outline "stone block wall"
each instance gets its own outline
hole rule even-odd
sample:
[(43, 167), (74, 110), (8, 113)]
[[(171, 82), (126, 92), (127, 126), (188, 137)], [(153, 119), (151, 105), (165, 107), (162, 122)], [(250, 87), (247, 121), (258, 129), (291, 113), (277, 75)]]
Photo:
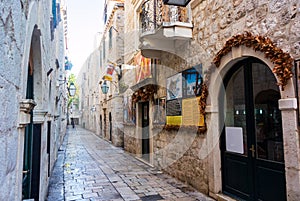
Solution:
[[(179, 55), (175, 55), (164, 52), (162, 54), (161, 65), (157, 71), (157, 78), (160, 88), (158, 91), (158, 97), (165, 97), (165, 82), (167, 77), (191, 67), (199, 64), (203, 65), (204, 71), (211, 66), (213, 60), (217, 52), (223, 48), (227, 40), (233, 36), (248, 31), (255, 35), (267, 36), (280, 48), (284, 51), (289, 53), (296, 59), (300, 59), (300, 2), (297, 0), (286, 1), (250, 0), (228, 0), (224, 1), (212, 0), (195, 0), (190, 3), (193, 18), (193, 38), (187, 46), (182, 51), (185, 53)], [(183, 149), (181, 143), (172, 143), (173, 149), (168, 149), (168, 145), (175, 139), (177, 134), (172, 131), (163, 131), (151, 131), (156, 134), (153, 141), (154, 153), (154, 158), (153, 162), (155, 166), (160, 167), (170, 174), (192, 185), (200, 191), (207, 194), (213, 189), (209, 189), (209, 172), (208, 155), (212, 154), (212, 148), (207, 146), (207, 135), (212, 135), (212, 133), (207, 133), (202, 136), (196, 136), (192, 144), (187, 148), (183, 154), (178, 154), (178, 150)], [(209, 114), (207, 116), (207, 127), (211, 125)], [(186, 131), (184, 135), (190, 135)], [(221, 181), (212, 181), (216, 183)]]
[(208, 194), (208, 164), (206, 155), (202, 155), (199, 153), (206, 153), (207, 151), (205, 136), (195, 134), (195, 130), (186, 130), (181, 128), (177, 131), (169, 131), (163, 130), (154, 136), (153, 142), (154, 152), (154, 165), (160, 168), (169, 174), (191, 185), (203, 193)]
[(125, 15), (124, 30), (124, 63), (127, 64), (131, 64), (132, 62), (133, 56), (137, 53), (138, 49), (139, 41), (139, 37), (140, 31), (139, 33), (138, 23), (140, 23), (136, 20), (138, 19), (138, 14), (137, 10), (138, 6), (138, 3), (141, 3), (141, 1), (125, 0), (125, 10), (124, 17)]
[(204, 64), (205, 67), (209, 66), (216, 53), (221, 49), (222, 49), (226, 41), (233, 36), (248, 31), (256, 35), (268, 36), (274, 42), (283, 50), (290, 53), (295, 58), (299, 57), (300, 51), (299, 33), (300, 25), (300, 20), (299, 1), (295, 0), (289, 1), (279, 1), (275, 0), (271, 1), (265, 0), (235, 0), (231, 1), (203, 0), (201, 1), (192, 1), (191, 4), (194, 28), (193, 29), (193, 40), (191, 43), (190, 60), (189, 64), (193, 65), (200, 61)]
[(111, 109), (112, 115), (112, 142), (115, 146), (122, 147), (124, 143), (123, 123), (123, 96), (115, 96), (111, 101), (112, 105)]
[[(0, 4), (1, 11), (0, 20), (0, 105), (1, 110), (0, 139), (1, 144), (0, 151), (0, 181), (1, 189), (0, 200), (22, 200), (23, 161), (25, 125), (30, 122), (22, 122), (20, 118), (20, 102), (26, 99), (26, 93), (29, 57), (31, 50), (31, 45), (34, 56), (34, 69), (35, 83), (34, 98), (38, 104), (34, 110), (34, 119), (35, 123), (42, 124), (41, 137), (41, 153), (40, 176), (40, 200), (44, 200), (46, 196), (48, 184), (48, 166), (52, 166), (56, 158), (57, 149), (60, 144), (59, 140), (64, 136), (65, 122), (58, 124), (54, 121), (54, 116), (61, 104), (54, 108), (56, 95), (64, 92), (63, 89), (55, 87), (57, 78), (59, 74), (55, 64), (56, 58), (62, 69), (64, 62), (64, 53), (63, 26), (58, 25), (55, 31), (55, 35), (53, 40), (51, 40), (50, 22), (51, 8), (52, 6), (50, 1), (22, 1), (2, 2)], [(52, 121), (51, 128), (51, 155), (50, 164), (48, 164), (47, 141), (47, 122)], [(55, 69), (48, 78), (47, 74), (50, 68)], [(62, 122), (63, 111), (57, 121)], [(50, 89), (50, 81), (53, 87)], [(50, 94), (48, 90), (52, 90)]]
[(136, 136), (135, 130), (135, 126), (134, 124), (130, 125), (124, 124), (124, 149), (130, 153), (135, 154), (139, 154), (141, 149), (141, 145)]

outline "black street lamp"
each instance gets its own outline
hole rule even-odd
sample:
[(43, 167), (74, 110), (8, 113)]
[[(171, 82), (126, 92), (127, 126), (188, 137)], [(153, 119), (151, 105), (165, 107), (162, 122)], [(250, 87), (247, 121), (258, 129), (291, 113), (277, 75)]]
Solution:
[(178, 6), (186, 7), (187, 5), (191, 0), (163, 0), (164, 4)]
[(70, 85), (68, 89), (69, 93), (69, 94), (71, 97), (75, 96), (76, 90), (76, 88), (73, 82), (71, 83), (70, 84)]
[(106, 80), (104, 80), (103, 84), (101, 85), (101, 89), (103, 93), (103, 94), (107, 94), (109, 89), (109, 87), (106, 82)]

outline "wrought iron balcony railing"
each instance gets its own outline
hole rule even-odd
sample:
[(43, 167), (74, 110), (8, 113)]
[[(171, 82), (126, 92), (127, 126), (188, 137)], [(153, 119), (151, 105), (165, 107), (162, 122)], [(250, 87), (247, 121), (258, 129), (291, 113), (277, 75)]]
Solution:
[(162, 0), (147, 0), (142, 4), (141, 11), (141, 17), (142, 33), (149, 32), (153, 32), (163, 26), (167, 26), (170, 25), (178, 23), (176, 22), (185, 23), (190, 23), (190, 19), (188, 9), (187, 7), (181, 7), (177, 6), (165, 5)]

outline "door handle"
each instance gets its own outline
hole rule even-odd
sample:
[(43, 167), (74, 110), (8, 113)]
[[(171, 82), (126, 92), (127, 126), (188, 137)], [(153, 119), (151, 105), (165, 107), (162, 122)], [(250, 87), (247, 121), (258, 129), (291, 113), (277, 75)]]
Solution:
[(22, 173), (25, 174), (29, 173), (29, 170), (23, 170)]
[(250, 149), (249, 149), (252, 153), (252, 157), (255, 158), (255, 148), (253, 144), (252, 144)]

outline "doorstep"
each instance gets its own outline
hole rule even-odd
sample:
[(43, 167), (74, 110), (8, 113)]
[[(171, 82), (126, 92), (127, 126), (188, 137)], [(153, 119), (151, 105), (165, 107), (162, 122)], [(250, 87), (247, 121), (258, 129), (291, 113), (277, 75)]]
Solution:
[(221, 193), (213, 194), (215, 193), (209, 193), (209, 197), (210, 196), (218, 201), (236, 201), (238, 200), (234, 199), (233, 198)]

